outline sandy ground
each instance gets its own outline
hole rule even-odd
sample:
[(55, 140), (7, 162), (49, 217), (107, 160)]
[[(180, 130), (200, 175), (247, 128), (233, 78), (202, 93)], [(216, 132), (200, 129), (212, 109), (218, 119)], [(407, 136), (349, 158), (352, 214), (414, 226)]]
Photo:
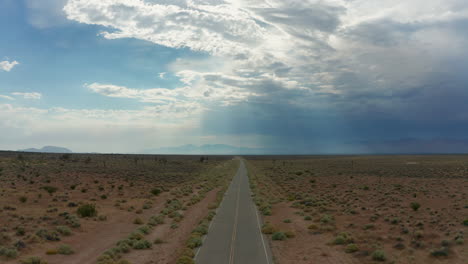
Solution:
[[(462, 222), (468, 218), (468, 180), (459, 166), (460, 162), (452, 162), (455, 158), (442, 157), (440, 163), (432, 156), (429, 162), (423, 158), (410, 157), (411, 164), (403, 163), (408, 157), (399, 159), (392, 156), (392, 160), (379, 159), (383, 166), (368, 161), (361, 167), (356, 166), (354, 173), (342, 164), (350, 164), (350, 159), (305, 160), (271, 161), (262, 160), (250, 161), (251, 169), (257, 176), (257, 193), (271, 203), (272, 216), (263, 216), (265, 221), (270, 222), (280, 232), (292, 231), (296, 236), (283, 241), (270, 241), (276, 262), (281, 264), (298, 263), (378, 263), (371, 256), (376, 249), (385, 251), (386, 260), (382, 263), (411, 263), (420, 264), (445, 263), (464, 264), (468, 263), (468, 250), (465, 243), (468, 229)], [(352, 237), (352, 241), (337, 245), (333, 243), (336, 237), (345, 231)], [(431, 252), (446, 246), (448, 256), (434, 257)], [(354, 244), (359, 248), (355, 253), (345, 253), (347, 244)], [(322, 223), (322, 218), (326, 215), (334, 218), (331, 224)], [(415, 212), (411, 207), (411, 203), (417, 203), (421, 206)], [(424, 168), (419, 170), (412, 165), (426, 163)], [(307, 215), (311, 220), (304, 220)]]
[[(166, 219), (166, 224), (156, 226), (146, 239), (152, 242), (156, 238), (162, 239), (165, 243), (152, 246), (151, 250), (133, 250), (128, 254), (123, 254), (123, 259), (128, 259), (135, 263), (150, 263), (155, 260), (159, 263), (174, 263), (194, 227), (208, 213), (208, 205), (216, 199), (216, 191), (225, 179), (232, 177), (232, 168), (229, 157), (210, 157), (209, 161), (201, 162), (199, 157), (192, 156), (188, 157), (177, 156), (91, 155), (74, 154), (66, 159), (58, 154), (30, 154), (0, 153), (0, 248), (14, 249), (17, 244), (18, 257), (13, 259), (0, 256), (0, 263), (13, 264), (28, 256), (38, 256), (52, 264), (64, 263), (77, 264), (96, 263), (97, 258), (105, 251), (115, 246), (116, 242), (125, 238), (140, 226), (133, 222), (138, 217), (144, 224), (152, 216), (157, 216), (166, 207), (168, 199), (178, 199), (185, 208), (178, 211), (184, 216), (176, 229), (170, 228), (173, 219)], [(53, 233), (58, 226), (67, 226), (72, 235), (60, 235), (60, 241), (48, 241), (37, 236), (36, 232), (42, 228)], [(87, 218), (77, 217), (77, 207), (83, 204), (95, 204), (98, 216)], [(64, 244), (69, 245), (75, 253), (71, 255), (46, 255), (47, 251), (54, 250)], [(202, 200), (192, 205), (189, 201), (197, 197), (201, 189), (206, 190), (207, 185), (210, 190)], [(65, 214), (72, 215), (81, 226), (75, 227), (66, 220)], [(151, 193), (154, 188), (162, 191), (158, 196)], [(57, 188), (49, 194), (44, 187), (52, 187)]]

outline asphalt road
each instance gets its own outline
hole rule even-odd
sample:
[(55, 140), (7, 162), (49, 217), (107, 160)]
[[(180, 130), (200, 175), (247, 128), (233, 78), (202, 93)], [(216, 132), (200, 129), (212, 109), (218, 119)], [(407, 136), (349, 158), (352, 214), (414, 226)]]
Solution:
[(251, 197), (251, 192), (248, 180), (247, 172), (243, 161), (241, 159), (241, 164), (237, 173), (229, 187), (219, 208), (216, 215), (211, 224), (209, 231), (202, 246), (196, 254), (195, 261), (198, 264), (273, 264), (267, 241), (264, 239), (260, 229), (261, 225), (259, 215)]

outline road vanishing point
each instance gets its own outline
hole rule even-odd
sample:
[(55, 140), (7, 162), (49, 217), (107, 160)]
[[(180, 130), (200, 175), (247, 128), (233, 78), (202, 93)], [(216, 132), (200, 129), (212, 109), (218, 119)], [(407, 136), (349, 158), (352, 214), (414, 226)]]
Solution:
[(200, 264), (273, 264), (271, 253), (268, 243), (261, 232), (261, 221), (256, 207), (252, 199), (248, 178), (247, 171), (243, 160), (241, 160), (239, 168), (229, 187), (224, 196), (216, 215), (211, 223), (208, 234), (205, 238), (204, 242), (197, 252), (195, 258), (195, 263)]

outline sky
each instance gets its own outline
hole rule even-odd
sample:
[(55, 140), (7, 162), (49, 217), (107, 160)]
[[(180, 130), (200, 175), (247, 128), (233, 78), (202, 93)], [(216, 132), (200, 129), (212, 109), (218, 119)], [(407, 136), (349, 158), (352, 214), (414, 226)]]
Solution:
[(12, 150), (49, 145), (66, 147), (76, 152), (107, 152), (138, 153), (151, 149), (189, 144), (226, 144), (239, 147), (264, 149), (266, 153), (304, 154), (359, 153), (449, 153), (468, 152), (468, 4), (465, 0), (287, 0), (0, 0), (0, 149)]

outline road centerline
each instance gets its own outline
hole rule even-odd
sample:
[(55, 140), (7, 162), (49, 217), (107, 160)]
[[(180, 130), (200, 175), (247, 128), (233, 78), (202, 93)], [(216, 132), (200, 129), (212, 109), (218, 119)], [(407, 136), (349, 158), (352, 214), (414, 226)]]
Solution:
[(237, 231), (238, 219), (239, 211), (239, 207), (240, 193), (242, 181), (242, 177), (240, 177), (238, 186), (236, 204), (236, 209), (235, 218), (232, 235), (231, 242), (230, 259), (229, 263), (232, 264), (234, 263), (235, 242), (236, 241)]

